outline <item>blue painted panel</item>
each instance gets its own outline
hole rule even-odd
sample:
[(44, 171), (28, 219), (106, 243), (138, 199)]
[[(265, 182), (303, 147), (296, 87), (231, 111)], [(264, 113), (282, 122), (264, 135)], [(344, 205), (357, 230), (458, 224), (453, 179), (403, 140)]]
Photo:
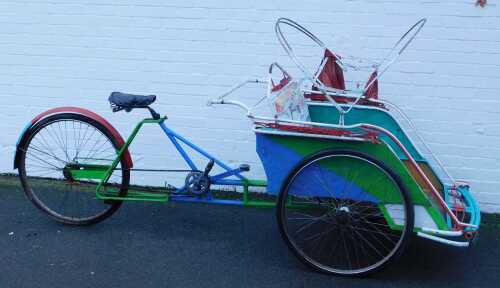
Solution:
[(256, 150), (263, 164), (267, 179), (267, 192), (270, 194), (278, 194), (280, 190), (281, 185), (293, 167), (301, 161), (302, 156), (295, 152), (273, 141), (270, 136), (256, 132)]
[[(298, 196), (311, 195), (321, 197), (330, 197), (332, 192), (327, 189), (332, 189), (335, 191), (342, 191), (346, 186), (350, 190), (344, 195), (338, 195), (342, 193), (337, 193), (336, 198), (346, 198), (347, 196), (352, 200), (373, 202), (378, 204), (379, 200), (353, 183), (348, 183), (345, 179), (326, 169), (315, 165), (307, 167), (301, 177), (296, 179), (293, 189), (290, 193)], [(272, 136), (260, 133), (256, 133), (256, 142), (257, 152), (262, 161), (267, 178), (267, 192), (270, 194), (278, 194), (284, 181), (292, 169), (302, 160), (303, 156), (272, 140)], [(316, 178), (321, 176), (321, 182)], [(311, 189), (311, 185), (314, 185), (314, 189)]]
[(319, 197), (333, 197), (337, 199), (344, 199), (356, 201), (361, 201), (379, 203), (378, 199), (372, 195), (364, 191), (362, 188), (329, 170), (316, 164), (313, 164), (303, 169), (299, 175), (295, 179), (292, 186), (289, 189), (290, 195), (298, 196)]

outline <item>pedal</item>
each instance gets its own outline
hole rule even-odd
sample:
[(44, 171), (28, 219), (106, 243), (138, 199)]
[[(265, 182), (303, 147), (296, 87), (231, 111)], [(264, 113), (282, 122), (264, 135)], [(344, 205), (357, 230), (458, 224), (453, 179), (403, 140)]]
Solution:
[(246, 172), (250, 171), (250, 165), (246, 164), (241, 164), (239, 167), (239, 168), (242, 172)]

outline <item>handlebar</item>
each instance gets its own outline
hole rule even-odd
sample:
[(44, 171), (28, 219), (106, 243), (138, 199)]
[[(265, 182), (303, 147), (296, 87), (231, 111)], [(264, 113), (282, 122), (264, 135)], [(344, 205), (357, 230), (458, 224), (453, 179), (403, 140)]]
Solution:
[[(251, 108), (240, 101), (228, 100), (223, 99), (228, 96), (237, 90), (248, 84), (265, 84), (269, 85), (269, 81), (267, 80), (255, 79), (249, 79), (245, 81), (232, 87), (232, 88), (218, 97), (210, 100), (207, 102), (207, 106), (209, 106), (221, 104), (225, 104), (237, 106), (241, 108), (246, 111), (247, 115), (247, 117), (253, 117), (251, 113)], [(257, 106), (262, 100), (262, 99), (256, 104)]]
[(215, 104), (225, 104), (237, 106), (241, 108), (247, 112), (247, 116), (251, 117), (251, 110), (248, 106), (243, 103), (239, 101), (228, 100), (220, 99), (213, 99), (208, 101), (207, 106), (211, 106)]

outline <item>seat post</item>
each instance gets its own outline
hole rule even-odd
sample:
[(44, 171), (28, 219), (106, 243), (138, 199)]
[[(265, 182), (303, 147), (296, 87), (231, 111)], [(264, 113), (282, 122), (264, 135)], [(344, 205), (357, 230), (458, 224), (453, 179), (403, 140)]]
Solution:
[(161, 117), (159, 113), (158, 113), (150, 107), (149, 106), (145, 107), (148, 109), (151, 114), (153, 119), (160, 119)]

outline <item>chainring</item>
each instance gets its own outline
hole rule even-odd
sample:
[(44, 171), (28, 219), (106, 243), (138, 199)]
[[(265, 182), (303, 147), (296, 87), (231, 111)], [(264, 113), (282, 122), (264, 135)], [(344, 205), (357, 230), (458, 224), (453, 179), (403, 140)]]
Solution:
[(204, 175), (204, 172), (194, 171), (187, 174), (185, 181), (185, 188), (186, 192), (191, 193), (197, 195), (203, 195), (208, 193), (210, 188), (210, 180), (208, 176)]

